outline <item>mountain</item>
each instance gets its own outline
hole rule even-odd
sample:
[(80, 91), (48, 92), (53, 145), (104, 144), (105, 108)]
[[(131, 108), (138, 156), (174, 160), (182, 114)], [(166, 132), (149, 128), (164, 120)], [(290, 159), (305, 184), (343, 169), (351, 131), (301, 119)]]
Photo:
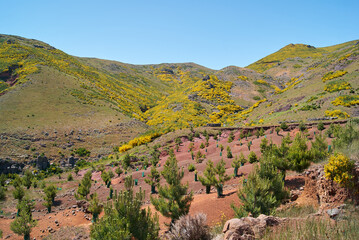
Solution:
[(338, 116), (338, 117), (357, 116), (358, 112), (356, 107), (358, 84), (358, 40), (329, 47), (319, 48), (302, 44), (289, 44), (278, 51), (261, 59), (245, 68), (230, 66), (217, 71), (192, 63), (169, 63), (153, 65), (134, 65), (100, 59), (75, 57), (67, 54), (45, 43), (36, 40), (0, 34), (0, 121), (0, 131), (35, 129), (64, 128), (79, 126), (86, 128), (94, 128), (126, 122), (137, 121), (144, 126), (143, 131), (156, 131), (201, 126), (211, 122), (239, 126), (244, 124), (275, 123), (280, 120), (305, 120), (309, 117)]

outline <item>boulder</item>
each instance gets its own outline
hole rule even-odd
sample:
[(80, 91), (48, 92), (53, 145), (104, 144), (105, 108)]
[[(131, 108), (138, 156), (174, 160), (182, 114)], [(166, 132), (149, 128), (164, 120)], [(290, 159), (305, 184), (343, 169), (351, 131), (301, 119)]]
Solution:
[(0, 174), (17, 173), (17, 174), (22, 172), (22, 170), (24, 167), (25, 166), (24, 163), (16, 162), (9, 159), (0, 159)]
[(45, 156), (38, 156), (37, 160), (36, 161), (36, 167), (40, 170), (46, 170), (50, 165), (48, 158)]
[(266, 228), (270, 226), (274, 226), (278, 225), (286, 219), (284, 219), (271, 216), (267, 216), (262, 214), (256, 218), (250, 217), (246, 217), (239, 219), (237, 218), (229, 220), (225, 223), (223, 230), (224, 236), (224, 240), (253, 240), (262, 236)]
[(75, 157), (71, 156), (68, 158), (68, 164), (72, 166), (73, 168), (74, 166), (79, 159)]

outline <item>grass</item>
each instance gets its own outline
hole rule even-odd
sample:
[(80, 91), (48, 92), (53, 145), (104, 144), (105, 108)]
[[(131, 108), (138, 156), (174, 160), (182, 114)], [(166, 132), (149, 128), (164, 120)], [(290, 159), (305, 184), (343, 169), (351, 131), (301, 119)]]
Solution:
[(316, 212), (316, 210), (312, 205), (308, 205), (302, 206), (294, 205), (296, 206), (291, 206), (291, 207), (279, 210), (276, 211), (275, 216), (278, 217), (289, 217), (293, 218), (298, 217), (304, 217)]
[(299, 219), (291, 221), (272, 230), (267, 230), (267, 232), (262, 239), (280, 240), (303, 239), (329, 239), (333, 240), (350, 239), (359, 239), (359, 209), (349, 205), (345, 210), (345, 214), (342, 218), (337, 221), (333, 222), (327, 219), (317, 218)]

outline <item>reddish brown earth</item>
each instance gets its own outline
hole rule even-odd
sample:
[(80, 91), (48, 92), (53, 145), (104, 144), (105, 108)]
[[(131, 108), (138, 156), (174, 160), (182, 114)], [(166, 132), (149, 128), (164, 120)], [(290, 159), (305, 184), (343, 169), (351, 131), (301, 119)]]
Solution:
[[(233, 157), (242, 152), (247, 157), (249, 153), (247, 145), (248, 141), (252, 141), (251, 149), (260, 157), (260, 150), (259, 146), (263, 137), (252, 136), (247, 139), (238, 140), (241, 131), (234, 131), (235, 139), (232, 143), (228, 143), (228, 136), (230, 132), (224, 130), (218, 142), (211, 137), (206, 151), (200, 148), (201, 142), (205, 143), (204, 137), (194, 139), (194, 148), (193, 152), (196, 154), (198, 150), (206, 154), (206, 160), (201, 163), (197, 164), (192, 160), (188, 150), (190, 142), (186, 138), (182, 138), (183, 143), (175, 154), (180, 167), (183, 167), (185, 174), (183, 179), (183, 183), (189, 183), (189, 189), (193, 191), (194, 195), (194, 199), (191, 205), (190, 214), (194, 214), (198, 212), (202, 212), (206, 214), (208, 224), (214, 225), (222, 220), (232, 218), (234, 214), (230, 206), (231, 203), (239, 204), (239, 200), (236, 194), (241, 178), (245, 178), (253, 168), (252, 164), (247, 163), (238, 170), (244, 175), (239, 178), (233, 178), (224, 184), (224, 197), (218, 198), (214, 188), (213, 187), (210, 194), (205, 194), (205, 189), (200, 182), (194, 182), (194, 172), (189, 172), (187, 168), (190, 163), (194, 163), (200, 176), (205, 169), (207, 160), (210, 159), (216, 164), (223, 158), (226, 163), (226, 173), (232, 175), (234, 170), (231, 166), (232, 159), (227, 158), (226, 150), (227, 146), (231, 147)], [(37, 201), (36, 205), (36, 209), (33, 214), (34, 218), (38, 220), (38, 224), (33, 230), (31, 234), (32, 238), (40, 239), (49, 234), (46, 228), (50, 227), (55, 230), (68, 226), (82, 226), (89, 230), (91, 222), (85, 219), (83, 212), (76, 212), (76, 216), (71, 214), (72, 210), (77, 210), (77, 208), (72, 208), (76, 201), (72, 194), (71, 190), (75, 189), (78, 184), (74, 182), (64, 183), (62, 193), (69, 193), (62, 197), (56, 198), (58, 205), (53, 208), (54, 212), (48, 214), (41, 202)], [(140, 170), (132, 173), (134, 179), (138, 179), (138, 186), (134, 187), (137, 192), (140, 188), (146, 191), (146, 201), (145, 206), (149, 206), (153, 209), (150, 203), (149, 198), (150, 186), (144, 182), (145, 177), (142, 177), (142, 172), (146, 176), (150, 173), (150, 167), (146, 170)], [(101, 200), (105, 202), (109, 194), (109, 189), (105, 187), (101, 179), (100, 172), (94, 172), (92, 178), (96, 182), (93, 182), (91, 192), (97, 192)], [(304, 185), (304, 176), (289, 175), (286, 179), (286, 186), (291, 189), (297, 189)], [(11, 231), (9, 226), (12, 219), (0, 219), (0, 224), (4, 237), (11, 235), (8, 239), (22, 239)], [(278, 136), (274, 130), (272, 134), (269, 129), (265, 133), (266, 138), (276, 144), (280, 143), (284, 134), (282, 130)], [(123, 184), (125, 175), (112, 179), (112, 187), (117, 191), (124, 188)], [(316, 201), (309, 191), (299, 197), (298, 202)], [(169, 221), (160, 215), (160, 223), (162, 231), (166, 229), (164, 223)], [(318, 129), (311, 127), (308, 132), (309, 136), (308, 139), (312, 139), (314, 135), (314, 131), (318, 132)], [(163, 166), (168, 156), (161, 156), (159, 171), (163, 170)], [(3, 209), (6, 212), (16, 212), (14, 203), (11, 208)], [(295, 129), (289, 132), (291, 137), (294, 137), (299, 130)], [(76, 180), (81, 179), (85, 172), (83, 169), (75, 179)], [(223, 155), (221, 157), (219, 146), (221, 143), (224, 147)], [(59, 221), (59, 226), (56, 226), (55, 220)], [(160, 184), (165, 184), (163, 178)], [(108, 165), (108, 170), (112, 167)]]

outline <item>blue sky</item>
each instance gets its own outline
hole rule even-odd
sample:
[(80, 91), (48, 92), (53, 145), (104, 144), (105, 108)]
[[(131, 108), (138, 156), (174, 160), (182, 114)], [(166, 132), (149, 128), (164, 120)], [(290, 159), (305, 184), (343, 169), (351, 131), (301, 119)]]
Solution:
[(151, 0), (114, 1), (106, 0), (63, 0), (55, 1), (33, 0), (12, 0), (2, 4), (0, 33), (15, 35), (41, 40), (72, 55), (84, 57), (94, 57), (136, 64), (144, 64), (170, 62), (194, 62), (216, 70), (231, 65), (243, 67), (277, 50), (290, 43), (302, 43), (322, 47), (359, 39), (359, 1), (332, 0), (292, 1), (240, 1), (184, 0), (180, 1), (170, 0), (163, 1)]

